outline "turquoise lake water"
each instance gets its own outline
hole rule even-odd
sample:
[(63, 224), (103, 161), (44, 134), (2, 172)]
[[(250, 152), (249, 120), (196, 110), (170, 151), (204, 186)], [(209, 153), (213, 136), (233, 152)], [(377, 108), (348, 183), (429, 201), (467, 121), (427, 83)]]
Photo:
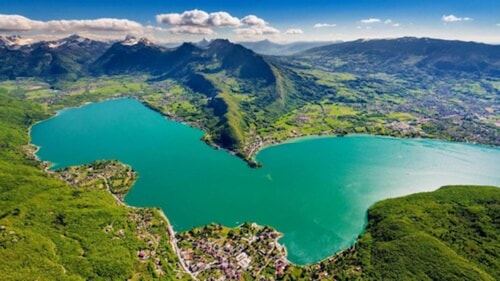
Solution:
[(330, 137), (303, 139), (263, 149), (255, 158), (264, 165), (258, 169), (250, 169), (245, 162), (222, 150), (215, 150), (199, 140), (204, 132), (179, 123), (170, 121), (133, 99), (117, 99), (62, 111), (55, 117), (35, 125), (31, 130), (32, 143), (41, 147), (37, 154), (43, 160), (52, 162), (55, 168), (88, 163), (98, 159), (116, 159), (133, 167), (139, 173), (139, 179), (124, 200), (132, 206), (156, 206), (162, 208), (177, 231), (183, 231), (195, 226), (216, 222), (229, 226), (235, 226), (247, 221), (274, 227), (285, 235), (280, 241), (287, 246), (290, 261), (301, 264), (309, 264), (329, 256), (351, 245), (362, 231), (366, 222), (366, 212), (369, 206), (382, 199), (424, 191), (430, 191), (447, 184), (479, 184), (500, 186), (500, 149), (488, 147), (431, 140), (413, 140), (367, 136)]

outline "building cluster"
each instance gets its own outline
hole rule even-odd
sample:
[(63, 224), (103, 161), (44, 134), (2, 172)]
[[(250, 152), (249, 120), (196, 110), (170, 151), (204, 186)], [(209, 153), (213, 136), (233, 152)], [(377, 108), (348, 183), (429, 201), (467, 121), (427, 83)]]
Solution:
[(245, 276), (257, 277), (261, 280), (273, 280), (284, 272), (289, 263), (286, 258), (286, 250), (277, 241), (282, 235), (269, 227), (262, 227), (255, 224), (244, 224), (238, 227), (231, 229), (214, 224), (182, 233), (177, 235), (178, 243), (180, 247), (182, 260), (193, 274), (203, 280), (239, 280)]

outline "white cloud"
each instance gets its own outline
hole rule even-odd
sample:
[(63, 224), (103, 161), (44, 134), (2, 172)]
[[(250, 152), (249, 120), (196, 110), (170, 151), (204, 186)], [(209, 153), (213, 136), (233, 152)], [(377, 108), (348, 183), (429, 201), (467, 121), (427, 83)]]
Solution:
[(144, 28), (142, 25), (136, 22), (130, 20), (124, 19), (102, 18), (101, 19), (91, 20), (64, 20), (48, 21), (47, 23), (49, 30), (54, 31), (68, 32), (81, 31), (116, 31), (121, 32), (136, 31), (140, 31)]
[(164, 32), (168, 31), (168, 30), (158, 26), (147, 25), (146, 27), (145, 25), (145, 30), (147, 31), (151, 31)]
[(391, 19), (388, 19), (383, 22), (385, 23), (383, 24), (390, 25), (393, 27), (400, 27), (400, 24), (392, 21)]
[(296, 35), (305, 33), (300, 29), (296, 28), (292, 28), (287, 30), (286, 29), (285, 34), (290, 35)]
[(317, 28), (332, 27), (336, 27), (336, 24), (319, 23), (316, 24), (312, 27)]
[(500, 23), (498, 23), (495, 25), (500, 27)]
[(237, 35), (250, 36), (257, 36), (266, 35), (279, 34), (280, 32), (279, 30), (269, 26), (249, 26), (251, 27), (244, 28), (240, 28), (234, 29), (234, 31)]
[(214, 33), (214, 31), (210, 28), (199, 26), (192, 26), (187, 25), (183, 26), (175, 26), (171, 28), (168, 29), (168, 31), (174, 34), (189, 34), (206, 35), (210, 35)]
[(209, 18), (209, 14), (203, 11), (198, 10), (194, 9), (196, 10), (186, 11), (181, 14), (176, 13), (162, 14), (156, 15), (156, 19), (158, 23), (162, 23), (165, 24), (178, 26), (182, 25), (197, 26), (206, 26), (206, 22), (207, 22)]
[(444, 22), (453, 22), (468, 21), (472, 21), (473, 19), (469, 17), (458, 17), (452, 14), (448, 15), (443, 15), (441, 19)]
[(218, 27), (236, 27), (240, 25), (240, 21), (238, 18), (231, 16), (229, 13), (225, 12), (218, 12), (214, 13), (211, 13), (209, 16), (208, 22), (207, 22), (209, 26)]
[(234, 29), (234, 31), (237, 35), (242, 36), (248, 38), (257, 37), (265, 35), (271, 35), (278, 34), (281, 32), (275, 28), (270, 26), (266, 21), (254, 15), (249, 15), (241, 18), (241, 23), (246, 26)]
[(241, 19), (241, 22), (244, 24), (251, 26), (266, 26), (267, 24), (264, 20), (254, 15), (248, 15)]
[(38, 21), (34, 21), (22, 16), (18, 15), (7, 15), (4, 14), (0, 15), (0, 31), (30, 31), (36, 26), (43, 24), (43, 23)]
[(90, 32), (94, 31), (103, 32), (142, 32), (144, 28), (140, 23), (126, 19), (104, 18), (88, 20), (61, 20), (39, 21), (30, 19), (20, 15), (10, 15), (0, 14), (0, 31), (13, 32), (39, 31), (52, 32), (72, 33), (79, 32)]
[(453, 15), (443, 15), (441, 19), (442, 21), (447, 22), (452, 22), (461, 21), (462, 19)]
[(177, 13), (162, 14), (156, 15), (156, 20), (158, 23), (171, 25), (172, 27), (168, 29), (171, 33), (178, 34), (205, 34), (205, 35), (214, 33), (213, 28), (232, 27), (237, 27), (241, 25), (240, 20), (226, 12), (220, 12), (208, 13), (204, 11), (195, 9), (196, 10), (185, 11), (181, 14)]
[(364, 24), (370, 24), (377, 23), (381, 22), (381, 20), (377, 18), (370, 18), (368, 19), (362, 19), (360, 22)]
[(156, 16), (157, 23), (166, 24), (172, 26), (168, 29), (171, 33), (178, 34), (202, 34), (206, 35), (213, 34), (215, 28), (223, 28), (232, 27), (237, 35), (252, 36), (275, 34), (279, 33), (280, 31), (268, 25), (268, 24), (265, 20), (254, 15), (248, 15), (240, 19), (222, 11), (213, 13), (208, 13), (204, 11), (195, 9), (181, 13), (160, 14)]
[(222, 12), (208, 13), (204, 11), (195, 9), (196, 10), (185, 11), (181, 14), (177, 13), (162, 14), (156, 15), (157, 22), (174, 26), (193, 26), (209, 28), (218, 27), (236, 27), (240, 25), (240, 20), (226, 12)]

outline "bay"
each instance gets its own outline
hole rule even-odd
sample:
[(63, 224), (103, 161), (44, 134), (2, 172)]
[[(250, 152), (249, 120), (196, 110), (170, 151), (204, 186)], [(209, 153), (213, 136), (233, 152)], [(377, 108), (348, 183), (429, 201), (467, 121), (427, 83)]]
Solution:
[(443, 185), (464, 184), (500, 185), (500, 149), (483, 146), (422, 139), (401, 139), (371, 136), (323, 137), (300, 139), (261, 150), (255, 158), (264, 165), (258, 169), (249, 168), (244, 161), (222, 150), (213, 149), (201, 141), (202, 131), (177, 122), (170, 121), (133, 99), (116, 99), (65, 110), (55, 117), (35, 125), (31, 131), (32, 143), (41, 147), (37, 154), (40, 159), (54, 163), (52, 169), (87, 163), (100, 159), (115, 159), (132, 166), (139, 174), (139, 178), (125, 199), (127, 204), (140, 207), (162, 207), (177, 232), (214, 222), (233, 227), (247, 221), (270, 226), (285, 234), (280, 241), (287, 247), (290, 261), (300, 264), (314, 263), (352, 245), (365, 226), (367, 209), (378, 200), (424, 191), (431, 191)]

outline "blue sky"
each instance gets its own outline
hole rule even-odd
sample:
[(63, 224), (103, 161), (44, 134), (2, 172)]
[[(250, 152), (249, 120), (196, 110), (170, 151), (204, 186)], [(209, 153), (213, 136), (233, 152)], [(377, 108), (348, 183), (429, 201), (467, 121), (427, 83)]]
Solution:
[[(380, 38), (406, 36), (430, 37), (500, 43), (500, 0), (442, 0), (400, 1), (390, 0), (369, 1), (325, 0), (289, 1), (265, 0), (244, 1), (230, 0), (186, 0), (182, 1), (160, 0), (123, 0), (119, 1), (105, 0), (53, 0), (47, 1), (37, 0), (0, 0), (0, 34), (18, 34), (43, 38), (57, 37), (72, 33), (76, 33), (98, 38), (117, 38), (129, 33), (149, 37), (153, 40), (161, 42), (184, 41), (195, 41), (204, 37), (213, 38), (222, 37), (234, 40), (251, 40), (270, 39), (276, 41), (322, 40), (351, 40), (359, 38)], [(249, 14), (256, 17), (244, 20)]]

